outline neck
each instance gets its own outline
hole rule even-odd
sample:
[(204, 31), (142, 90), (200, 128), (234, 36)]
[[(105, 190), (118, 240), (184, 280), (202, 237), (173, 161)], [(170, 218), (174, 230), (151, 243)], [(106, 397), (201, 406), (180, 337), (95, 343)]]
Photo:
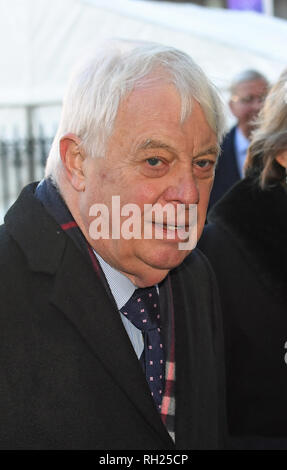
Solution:
[(143, 288), (152, 286), (160, 283), (167, 275), (169, 271), (167, 270), (162, 270), (148, 269), (145, 267), (142, 272), (138, 275), (132, 274), (125, 272), (120, 272), (130, 279), (133, 284), (137, 287)]
[(251, 137), (251, 133), (253, 129), (254, 128), (244, 125), (246, 126), (238, 125), (238, 127), (244, 136), (245, 136), (249, 141)]

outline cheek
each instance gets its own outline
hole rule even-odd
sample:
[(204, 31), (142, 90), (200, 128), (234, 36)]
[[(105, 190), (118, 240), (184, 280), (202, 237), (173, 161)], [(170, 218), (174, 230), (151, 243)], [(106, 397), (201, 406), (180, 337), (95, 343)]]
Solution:
[(91, 183), (94, 187), (95, 185), (98, 187), (105, 188), (105, 192), (112, 192), (117, 190), (117, 186), (119, 186), (121, 181), (120, 177), (117, 178), (116, 175), (114, 175), (113, 171), (104, 170), (100, 170), (102, 171), (99, 171), (95, 179)]
[(90, 219), (90, 215), (89, 215), (91, 207), (99, 201), (99, 196), (98, 192), (94, 190), (93, 191), (89, 190), (91, 191), (86, 190), (82, 195), (81, 197), (80, 204), (80, 209), (83, 220), (87, 223), (89, 223)]
[(108, 177), (108, 173), (105, 171), (100, 171), (99, 174), (99, 180), (101, 180), (104, 185), (107, 181)]
[(212, 187), (213, 180), (208, 181), (204, 182), (199, 189), (199, 200), (198, 209), (199, 211), (203, 211), (206, 210), (208, 205), (210, 194)]
[(146, 199), (153, 200), (157, 200), (159, 196), (160, 192), (160, 184), (158, 180), (157, 179), (157, 183), (153, 182), (146, 183), (141, 185), (141, 193)]
[(237, 118), (238, 119), (242, 119), (246, 118), (249, 114), (249, 108), (245, 106), (239, 106), (236, 108), (236, 112), (234, 112), (234, 114)]
[(88, 190), (87, 198), (93, 203), (103, 203), (109, 205), (111, 202), (111, 196), (119, 194), (119, 185), (120, 179), (116, 178), (113, 173), (106, 170), (99, 170), (94, 176), (90, 178), (87, 190)]
[(253, 108), (250, 106), (251, 107), (247, 107), (244, 111), (243, 116), (244, 117), (248, 119), (250, 115), (251, 116), (254, 115), (254, 111), (255, 112)]
[(244, 118), (247, 113), (246, 114), (246, 109), (241, 109), (236, 112), (238, 113), (234, 115), (239, 119), (240, 119)]
[(131, 184), (124, 189), (125, 197), (124, 197), (127, 202), (132, 202), (138, 205), (142, 208), (146, 204), (154, 204), (158, 201), (160, 193), (159, 189), (155, 183), (144, 183), (139, 181), (136, 185), (134, 181), (129, 183)]

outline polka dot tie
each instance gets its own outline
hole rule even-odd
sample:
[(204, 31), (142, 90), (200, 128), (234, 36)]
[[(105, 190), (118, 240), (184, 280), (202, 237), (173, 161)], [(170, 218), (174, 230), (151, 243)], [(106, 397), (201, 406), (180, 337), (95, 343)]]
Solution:
[(165, 363), (163, 346), (161, 328), (161, 322), (159, 306), (159, 297), (155, 287), (136, 289), (134, 293), (127, 303), (120, 309), (121, 313), (127, 317), (135, 326), (143, 332), (144, 340), (144, 350), (140, 360), (145, 371), (147, 381), (149, 385), (151, 393), (159, 411), (161, 410), (162, 397), (164, 392), (165, 374)]

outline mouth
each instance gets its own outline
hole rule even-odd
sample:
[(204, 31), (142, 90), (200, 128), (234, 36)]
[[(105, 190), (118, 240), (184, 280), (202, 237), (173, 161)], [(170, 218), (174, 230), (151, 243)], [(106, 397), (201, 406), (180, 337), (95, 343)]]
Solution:
[(177, 225), (162, 223), (153, 222), (153, 225), (160, 227), (164, 228), (163, 229), (176, 231), (177, 230), (189, 230), (189, 226), (187, 225)]
[(180, 225), (180, 224), (175, 225), (173, 224), (164, 223), (152, 222), (152, 224), (154, 228), (154, 234), (156, 239), (169, 239), (167, 240), (172, 241), (179, 242), (185, 240), (189, 237), (190, 228), (191, 228), (189, 225), (185, 224)]

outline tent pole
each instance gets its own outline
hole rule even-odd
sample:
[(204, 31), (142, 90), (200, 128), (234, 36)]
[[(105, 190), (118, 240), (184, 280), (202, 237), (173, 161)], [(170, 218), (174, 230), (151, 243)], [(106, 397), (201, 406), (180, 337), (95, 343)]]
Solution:
[(274, 16), (274, 0), (263, 0), (264, 11), (266, 15)]

